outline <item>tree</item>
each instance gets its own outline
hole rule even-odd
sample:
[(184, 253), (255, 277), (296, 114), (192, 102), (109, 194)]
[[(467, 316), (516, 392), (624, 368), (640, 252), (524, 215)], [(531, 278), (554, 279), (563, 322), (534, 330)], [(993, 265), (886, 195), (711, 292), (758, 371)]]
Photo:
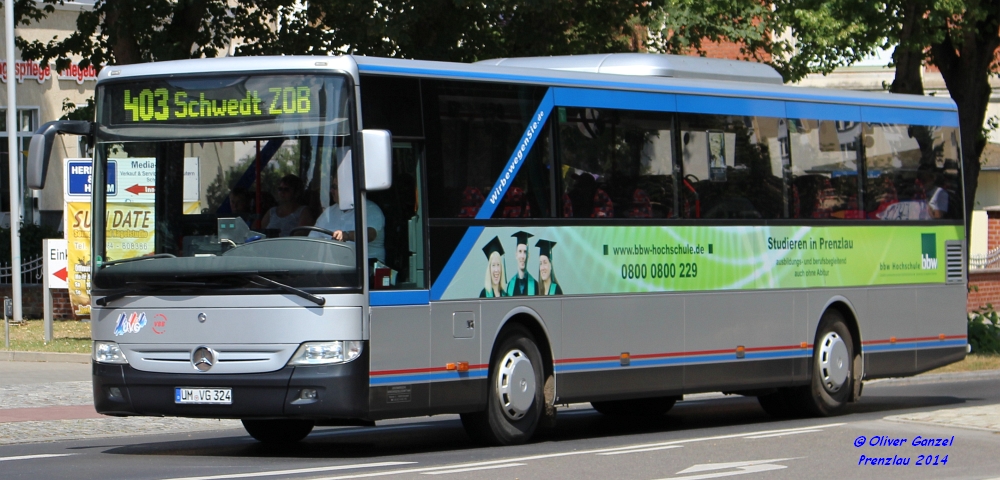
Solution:
[(279, 30), (281, 34), (271, 39), (245, 45), (239, 48), (241, 54), (268, 54), (291, 53), (317, 54), (344, 53), (379, 56), (465, 62), (501, 57), (636, 51), (643, 47), (643, 19), (652, 9), (651, 3), (633, 0), (501, 0), (488, 2), (464, 0), (395, 0), (373, 1), (349, 0), (312, 0), (303, 8), (281, 7)]

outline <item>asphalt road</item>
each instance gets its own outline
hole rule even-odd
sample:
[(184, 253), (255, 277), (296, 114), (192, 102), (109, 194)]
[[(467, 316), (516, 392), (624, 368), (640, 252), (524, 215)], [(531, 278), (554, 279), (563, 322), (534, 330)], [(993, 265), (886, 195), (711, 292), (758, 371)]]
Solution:
[[(382, 422), (371, 428), (319, 428), (303, 442), (292, 448), (270, 448), (253, 441), (241, 428), (180, 433), (135, 435), (125, 422), (109, 419), (97, 430), (78, 440), (0, 446), (0, 478), (74, 478), (187, 479), (258, 478), (467, 478), (567, 479), (571, 478), (694, 479), (727, 477), (756, 478), (1000, 478), (998, 457), (1000, 433), (1000, 373), (987, 378), (908, 383), (877, 382), (866, 385), (863, 400), (852, 406), (848, 414), (832, 418), (777, 421), (767, 416), (752, 398), (703, 395), (690, 397), (661, 419), (629, 422), (607, 418), (581, 404), (560, 410), (557, 428), (523, 447), (479, 448), (468, 439), (455, 415)], [(912, 446), (917, 436), (954, 442), (948, 446)], [(907, 465), (874, 465), (886, 460)]]

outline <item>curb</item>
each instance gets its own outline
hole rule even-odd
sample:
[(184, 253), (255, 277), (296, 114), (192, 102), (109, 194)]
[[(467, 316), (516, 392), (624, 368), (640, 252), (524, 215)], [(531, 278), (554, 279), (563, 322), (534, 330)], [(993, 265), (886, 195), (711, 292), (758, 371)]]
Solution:
[(73, 353), (35, 352), (11, 351), (4, 351), (0, 353), (0, 361), (29, 362), (73, 363), (91, 363), (91, 355), (87, 354)]

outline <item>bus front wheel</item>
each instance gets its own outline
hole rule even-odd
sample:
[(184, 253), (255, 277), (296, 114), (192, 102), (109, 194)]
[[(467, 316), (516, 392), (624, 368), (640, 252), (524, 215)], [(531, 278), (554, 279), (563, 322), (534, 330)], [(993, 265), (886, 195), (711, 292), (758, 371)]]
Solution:
[(242, 422), (245, 429), (253, 438), (263, 443), (272, 444), (290, 444), (298, 442), (305, 438), (312, 430), (314, 426), (314, 422), (307, 420), (282, 419), (270, 420), (242, 419)]
[(804, 388), (802, 394), (802, 405), (808, 413), (819, 416), (828, 416), (840, 413), (851, 398), (855, 373), (854, 349), (852, 336), (842, 315), (837, 310), (829, 310), (823, 315), (817, 333), (812, 364), (811, 384)]
[(471, 437), (483, 443), (491, 445), (509, 445), (525, 443), (530, 439), (539, 425), (544, 404), (543, 377), (541, 355), (530, 333), (519, 327), (514, 327), (507, 334), (496, 351), (489, 375), (487, 406), (485, 411), (461, 414), (461, 419), (464, 427)]

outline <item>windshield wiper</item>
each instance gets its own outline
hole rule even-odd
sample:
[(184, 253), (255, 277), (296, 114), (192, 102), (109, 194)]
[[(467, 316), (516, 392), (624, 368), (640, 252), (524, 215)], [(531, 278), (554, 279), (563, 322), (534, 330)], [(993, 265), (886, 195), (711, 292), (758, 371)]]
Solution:
[(258, 274), (249, 274), (246, 278), (275, 287), (287, 293), (293, 294), (310, 301), (320, 306), (325, 305), (326, 299), (309, 293), (303, 290), (287, 285), (281, 283)]
[(165, 253), (146, 256), (134, 257), (125, 259), (115, 260), (101, 263), (101, 268), (106, 266), (143, 260), (161, 258), (176, 258), (174, 254)]
[(202, 287), (217, 286), (224, 285), (219, 283), (199, 282), (173, 281), (157, 281), (153, 282), (126, 282), (126, 284), (142, 285), (142, 287), (135, 287), (123, 289), (95, 300), (96, 305), (104, 307), (109, 303), (122, 298), (126, 296), (141, 293), (147, 291), (151, 288), (162, 287)]

